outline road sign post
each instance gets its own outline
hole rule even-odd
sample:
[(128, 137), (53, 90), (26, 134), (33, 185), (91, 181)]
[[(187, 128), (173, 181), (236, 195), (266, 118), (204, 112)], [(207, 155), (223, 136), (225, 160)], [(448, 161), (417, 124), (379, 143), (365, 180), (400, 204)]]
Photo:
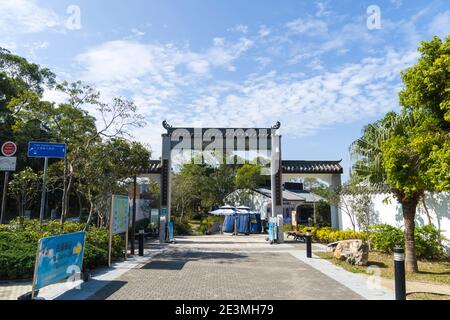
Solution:
[(17, 150), (17, 147), (15, 143), (10, 141), (6, 141), (8, 142), (3, 143), (1, 149), (2, 154), (6, 157), (13, 157)]
[(43, 182), (41, 198), (40, 211), (40, 222), (42, 222), (44, 218), (45, 205), (46, 187), (46, 183), (48, 164), (48, 157), (45, 157), (44, 163), (44, 167)]
[(0, 214), (0, 224), (3, 224), (5, 215), (7, 195), (7, 190), (9, 179), (9, 171), (15, 171), (16, 167), (16, 157), (13, 157), (17, 151), (17, 147), (15, 143), (10, 141), (6, 141), (8, 142), (3, 143), (1, 148), (1, 152), (4, 157), (0, 157), (0, 171), (5, 171), (4, 178), (4, 184), (2, 198), (2, 202)]
[(66, 155), (66, 143), (38, 142), (29, 142), (27, 156), (29, 157), (44, 158), (44, 168), (43, 183), (41, 199), (40, 212), (40, 220), (42, 224), (44, 217), (45, 206), (46, 186), (47, 174), (48, 162), (48, 158), (58, 158), (65, 159)]
[(4, 220), (4, 216), (6, 208), (7, 190), (8, 183), (9, 177), (9, 171), (5, 171), (4, 182), (3, 193), (2, 198), (2, 202), (0, 218), (0, 224), (3, 224)]

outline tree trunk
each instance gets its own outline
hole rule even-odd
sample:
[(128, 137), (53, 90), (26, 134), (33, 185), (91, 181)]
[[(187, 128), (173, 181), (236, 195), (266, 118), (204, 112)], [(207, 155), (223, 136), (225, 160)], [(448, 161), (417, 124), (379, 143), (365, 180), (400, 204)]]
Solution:
[(68, 208), (69, 203), (70, 191), (72, 184), (72, 175), (69, 176), (69, 181), (65, 189), (63, 199), (63, 208), (61, 216), (61, 225), (63, 229), (63, 225), (67, 216)]
[(405, 229), (404, 233), (405, 239), (405, 250), (406, 272), (418, 272), (418, 267), (416, 253), (414, 233), (415, 227), (415, 219), (416, 209), (418, 202), (417, 198), (412, 198), (408, 199), (405, 199), (401, 201), (404, 220), (404, 225)]
[(19, 219), (21, 228), (23, 228), (24, 224), (24, 204), (22, 200), (21, 200), (19, 204)]
[(423, 196), (421, 201), (427, 216), (429, 226), (430, 225), (432, 225), (432, 222), (431, 217), (429, 213), (428, 209), (426, 205), (425, 199), (425, 195)]
[(79, 220), (81, 223), (82, 215), (82, 201), (80, 193), (77, 191), (76, 193), (78, 201), (79, 211)]
[(94, 206), (92, 201), (93, 200), (89, 199), (90, 208), (88, 217), (84, 230), (85, 232), (89, 226), (90, 222), (91, 222), (92, 216), (94, 210), (93, 209)]

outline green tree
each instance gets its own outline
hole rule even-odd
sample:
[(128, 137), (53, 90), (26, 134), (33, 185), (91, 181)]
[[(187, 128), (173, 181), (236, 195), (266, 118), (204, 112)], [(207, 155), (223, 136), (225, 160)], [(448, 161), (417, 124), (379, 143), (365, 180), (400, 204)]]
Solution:
[(435, 37), (430, 41), (423, 41), (418, 50), (422, 54), (416, 64), (402, 73), (404, 88), (399, 94), (401, 105), (407, 110), (411, 110), (416, 118), (421, 120), (417, 122), (416, 134), (414, 141), (414, 149), (421, 154), (427, 164), (426, 179), (435, 189), (442, 191), (450, 190), (450, 35), (445, 40)]
[(40, 182), (39, 175), (32, 170), (32, 169), (28, 167), (23, 170), (15, 174), (13, 180), (9, 182), (9, 186), (8, 191), (11, 196), (17, 201), (19, 212), (19, 216), (22, 222), (23, 221), (24, 215), (24, 211), (28, 209), (32, 203), (38, 193), (39, 189)]
[(196, 189), (197, 189), (196, 178), (191, 175), (175, 174), (172, 179), (172, 198), (174, 213), (179, 215), (180, 221), (184, 218), (187, 211), (194, 209), (196, 201), (200, 199), (200, 196)]
[[(101, 101), (100, 93), (93, 88), (78, 81), (70, 84), (66, 82), (56, 85), (57, 89), (67, 96), (66, 102), (57, 105), (37, 99), (32, 103), (20, 103), (16, 100), (16, 112), (18, 116), (14, 127), (18, 135), (25, 126), (22, 125), (38, 118), (40, 125), (48, 129), (50, 133), (49, 140), (67, 143), (67, 154), (63, 171), (63, 191), (61, 223), (63, 223), (68, 211), (68, 201), (74, 180), (84, 171), (80, 164), (86, 163), (83, 158), (90, 155), (85, 153), (93, 144), (102, 143), (102, 139), (112, 139), (129, 135), (128, 129), (132, 127), (138, 127), (143, 124), (136, 112), (136, 107), (133, 102), (119, 98), (113, 99), (112, 103), (106, 103)], [(142, 168), (146, 166), (142, 159), (134, 158), (135, 154), (130, 154), (129, 160), (132, 164), (124, 162), (122, 167), (133, 168), (134, 175)], [(89, 111), (94, 112), (98, 115), (98, 120), (90, 115)], [(26, 133), (20, 135), (25, 139), (29, 139)], [(131, 150), (135, 150), (140, 146), (136, 144)], [(137, 154), (141, 154), (141, 149)], [(81, 171), (76, 172), (76, 168)]]
[(260, 185), (264, 182), (264, 176), (261, 175), (261, 167), (255, 164), (246, 163), (237, 169), (236, 174), (236, 188), (241, 189), (254, 189)]
[(77, 188), (84, 196), (87, 200), (89, 204), (89, 214), (86, 226), (88, 226), (96, 213), (102, 225), (107, 220), (108, 212), (108, 202), (109, 198), (112, 193), (128, 193), (128, 188), (129, 178), (135, 174), (136, 167), (148, 167), (150, 156), (150, 152), (144, 146), (137, 142), (130, 142), (122, 138), (115, 138), (102, 142), (93, 143), (81, 150), (82, 160), (76, 162), (75, 172), (80, 172), (76, 180)]
[(352, 152), (358, 159), (354, 166), (354, 175), (361, 183), (379, 188), (384, 188), (393, 193), (401, 205), (404, 219), (406, 264), (408, 272), (418, 272), (414, 234), (416, 208), (425, 191), (429, 190), (424, 173), (427, 171), (427, 156), (418, 151), (416, 143), (418, 135), (416, 118), (411, 112), (405, 111), (400, 114), (390, 112), (382, 119), (364, 128), (362, 137), (355, 141), (351, 146)]
[(2, 129), (0, 132), (0, 141), (9, 140), (13, 139), (12, 132), (12, 128), (15, 118), (14, 109), (18, 100), (22, 103), (26, 103), (41, 98), (45, 87), (50, 87), (54, 85), (55, 81), (55, 75), (48, 69), (29, 62), (24, 58), (13, 54), (9, 51), (0, 47), (0, 126)]

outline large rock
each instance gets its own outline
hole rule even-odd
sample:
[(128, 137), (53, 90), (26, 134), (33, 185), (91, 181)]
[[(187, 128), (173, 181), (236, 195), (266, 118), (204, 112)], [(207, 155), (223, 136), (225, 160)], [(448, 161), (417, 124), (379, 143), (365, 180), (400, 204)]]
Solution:
[(347, 240), (339, 241), (336, 246), (334, 250), (334, 258), (345, 261), (353, 265), (360, 265), (364, 266), (367, 265), (368, 259), (369, 249), (368, 245), (364, 241), (359, 239), (353, 240)]

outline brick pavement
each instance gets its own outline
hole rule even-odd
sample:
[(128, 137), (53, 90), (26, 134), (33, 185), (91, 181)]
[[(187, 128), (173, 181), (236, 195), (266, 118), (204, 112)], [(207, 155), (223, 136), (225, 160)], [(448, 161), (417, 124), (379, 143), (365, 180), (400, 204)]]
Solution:
[(303, 244), (289, 244), (269, 245), (263, 236), (224, 236), (186, 237), (177, 239), (177, 244), (171, 245), (169, 250), (154, 257), (152, 261), (138, 268), (133, 269), (124, 274), (90, 297), (92, 299), (111, 299), (115, 300), (130, 299), (134, 300), (153, 299), (230, 299), (234, 300), (249, 299), (362, 299), (363, 297), (290, 254), (291, 250), (303, 250)]

